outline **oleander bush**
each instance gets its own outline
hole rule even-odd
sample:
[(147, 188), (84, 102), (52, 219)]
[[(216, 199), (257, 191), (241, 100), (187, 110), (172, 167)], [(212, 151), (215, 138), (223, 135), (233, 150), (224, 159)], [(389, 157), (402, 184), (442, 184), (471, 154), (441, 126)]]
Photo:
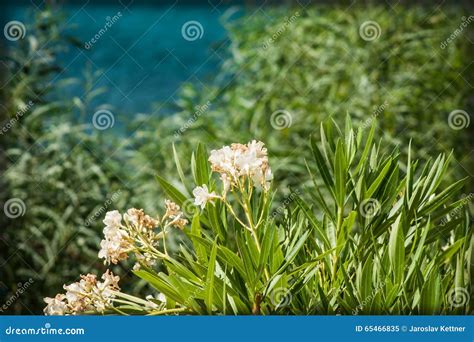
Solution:
[[(375, 124), (367, 131), (353, 129), (349, 118), (343, 132), (331, 121), (322, 124), (319, 138), (311, 138), (311, 150), (317, 168), (308, 170), (316, 186), (303, 190), (314, 199), (308, 203), (295, 191), (281, 221), (274, 218), (282, 212), (272, 206), (275, 190), (271, 168), (272, 162), (263, 143), (254, 140), (245, 145), (236, 143), (211, 152), (209, 157), (201, 144), (192, 155), (193, 185), (182, 186), (194, 190), (181, 192), (159, 175), (158, 180), (170, 200), (165, 201), (165, 214), (154, 218), (137, 209), (130, 209), (123, 216), (117, 211), (108, 212), (104, 220), (104, 235), (98, 255), (107, 264), (116, 264), (133, 257), (136, 262), (133, 273), (155, 289), (144, 299), (120, 292), (119, 277), (107, 270), (99, 281), (93, 273), (82, 277), (79, 282), (64, 286), (66, 293), (46, 299), (45, 313), (50, 315), (97, 313), (142, 314), (260, 315), (277, 314), (467, 314), (472, 312), (471, 256), (474, 244), (468, 214), (453, 216), (453, 212), (465, 211), (465, 202), (453, 199), (465, 180), (457, 181), (444, 188), (440, 187), (453, 155), (441, 154), (421, 168), (408, 149), (405, 172), (399, 166), (400, 151), (382, 154), (381, 143), (374, 143)], [(172, 230), (183, 231), (183, 242), (178, 253), (171, 255), (166, 248), (167, 237)], [(182, 175), (181, 162), (177, 160), (178, 173)]]

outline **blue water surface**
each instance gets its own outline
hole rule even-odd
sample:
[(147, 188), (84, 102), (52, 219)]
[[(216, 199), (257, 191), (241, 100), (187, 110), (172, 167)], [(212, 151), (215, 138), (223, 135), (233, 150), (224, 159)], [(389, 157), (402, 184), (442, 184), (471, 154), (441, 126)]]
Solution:
[[(203, 1), (190, 3), (170, 2), (129, 2), (115, 1), (103, 2), (86, 1), (71, 3), (66, 2), (59, 7), (66, 13), (67, 33), (76, 38), (82, 47), (71, 47), (59, 57), (64, 70), (60, 78), (75, 77), (82, 78), (87, 65), (92, 70), (100, 70), (93, 82), (94, 88), (107, 87), (107, 92), (93, 100), (94, 106), (110, 103), (116, 111), (132, 113), (150, 112), (153, 104), (156, 112), (160, 110), (176, 100), (183, 82), (191, 82), (206, 91), (206, 85), (214, 77), (226, 55), (228, 44), (226, 31), (221, 22), (222, 15), (231, 7), (235, 9), (236, 4), (226, 4)], [(34, 2), (11, 2), (3, 14), (2, 21), (13, 20), (25, 21), (28, 15), (37, 10)], [(84, 85), (75, 85), (60, 90), (60, 96), (76, 96), (85, 100)], [(187, 23), (192, 27), (194, 22), (194, 29), (184, 38), (183, 29)], [(94, 37), (99, 39), (92, 43)]]

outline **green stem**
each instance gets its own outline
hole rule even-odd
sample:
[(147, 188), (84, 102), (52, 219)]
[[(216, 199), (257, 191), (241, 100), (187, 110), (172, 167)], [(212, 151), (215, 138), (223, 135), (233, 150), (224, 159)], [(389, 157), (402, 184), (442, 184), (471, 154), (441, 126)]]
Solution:
[[(344, 208), (342, 207), (338, 207), (337, 216), (337, 224), (335, 232), (335, 239), (337, 242), (337, 236), (341, 229), (342, 229), (343, 217), (343, 212)], [(338, 258), (337, 251), (335, 251), (335, 253), (333, 257), (333, 263), (332, 280), (334, 281), (336, 276), (337, 270)]]

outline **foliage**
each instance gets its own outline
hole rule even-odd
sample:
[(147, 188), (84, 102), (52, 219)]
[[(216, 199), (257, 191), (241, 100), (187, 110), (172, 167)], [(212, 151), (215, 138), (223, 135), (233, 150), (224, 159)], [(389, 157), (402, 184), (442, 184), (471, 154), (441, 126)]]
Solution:
[[(103, 155), (111, 155), (115, 148), (96, 133), (87, 124), (79, 125), (77, 102), (67, 99), (55, 99), (54, 92), (80, 80), (60, 77), (63, 71), (58, 63), (58, 56), (68, 46), (67, 39), (62, 33), (60, 15), (54, 14), (54, 8), (38, 12), (28, 31), (27, 39), (12, 47), (8, 55), (4, 57), (5, 75), (9, 87), (4, 87), (4, 106), (2, 126), (9, 129), (1, 134), (3, 156), (5, 161), (2, 165), (2, 190), (0, 194), (2, 206), (10, 199), (21, 200), (25, 206), (17, 217), (1, 215), (0, 263), (1, 267), (1, 302), (6, 303), (31, 277), (32, 283), (21, 299), (13, 302), (6, 312), (13, 313), (38, 313), (43, 304), (38, 294), (54, 288), (61, 289), (65, 278), (74, 277), (86, 270), (100, 268), (100, 262), (92, 266), (89, 261), (96, 253), (95, 247), (99, 241), (100, 223), (99, 217), (109, 206), (120, 207), (128, 205), (130, 192), (126, 185), (126, 171), (123, 167), (122, 155), (104, 159)], [(73, 266), (69, 260), (75, 260)]]
[[(153, 213), (164, 194), (153, 179), (157, 172), (172, 183), (161, 183), (186, 194), (186, 185), (194, 181), (192, 171), (204, 163), (203, 148), (193, 163), (179, 165), (180, 182), (176, 182), (176, 160), (185, 160), (201, 141), (213, 146), (256, 138), (267, 143), (275, 173), (275, 195), (265, 205), (276, 208), (258, 233), (264, 236), (271, 227), (275, 234), (268, 261), (275, 284), (269, 284), (261, 270), (251, 269), (260, 257), (248, 235), (219, 203), (188, 219), (201, 229), (201, 238), (170, 233), (166, 239), (172, 260), (159, 265), (165, 273), (149, 270), (159, 280), (146, 280), (167, 295), (166, 308), (197, 312), (249, 313), (260, 305), (260, 313), (347, 312), (365, 303), (359, 312), (468, 312), (473, 307), (450, 308), (445, 293), (470, 285), (469, 256), (471, 251), (467, 217), (440, 217), (462, 207), (463, 201), (454, 202), (461, 192), (458, 184), (442, 200), (446, 208), (433, 208), (426, 196), (436, 190), (429, 185), (404, 184), (402, 174), (411, 170), (405, 147), (399, 154), (391, 151), (397, 145), (405, 146), (412, 140), (411, 158), (421, 157), (419, 169), (429, 153), (454, 149), (454, 159), (463, 159), (463, 152), (473, 150), (468, 129), (453, 132), (447, 124), (448, 113), (455, 109), (466, 109), (472, 74), (467, 40), (471, 27), (441, 50), (440, 43), (459, 27), (462, 10), (444, 7), (433, 12), (420, 8), (395, 7), (397, 16), (380, 7), (354, 8), (346, 12), (336, 8), (316, 6), (304, 10), (281, 8), (226, 23), (230, 36), (229, 55), (214, 83), (205, 89), (185, 85), (172, 114), (157, 119), (141, 118), (130, 127), (137, 132), (115, 152), (116, 141), (91, 130), (85, 121), (92, 97), (57, 100), (54, 92), (81, 81), (63, 77), (58, 57), (74, 40), (63, 35), (61, 16), (51, 7), (37, 13), (25, 39), (15, 43), (0, 64), (8, 88), (3, 87), (0, 121), (18, 119), (8, 132), (1, 135), (2, 187), (0, 202), (19, 197), (27, 204), (24, 215), (13, 220), (1, 215), (1, 274), (0, 295), (8, 298), (31, 276), (35, 283), (8, 311), (12, 313), (39, 312), (40, 295), (59, 290), (66, 279), (74, 279), (83, 272), (100, 270), (100, 262), (89, 263), (99, 241), (99, 215), (111, 207), (121, 209), (134, 205)], [(349, 174), (333, 167), (337, 145), (330, 134), (320, 155), (305, 147), (308, 135), (318, 133), (320, 122), (330, 115), (340, 124), (348, 112), (365, 134), (376, 117), (385, 143), (369, 153), (372, 161)], [(393, 229), (405, 239), (405, 262), (408, 268), (417, 260), (420, 267), (403, 276), (403, 287), (388, 277), (395, 255), (384, 247)], [(437, 174), (423, 174), (442, 183), (435, 186), (446, 187), (472, 168), (468, 160), (445, 167)], [(375, 41), (363, 41), (358, 32), (361, 23), (375, 19), (381, 27), (381, 36)], [(372, 196), (382, 205), (377, 216), (364, 221), (357, 209), (363, 200)], [(280, 109), (291, 113), (290, 127), (272, 126), (271, 115)], [(215, 244), (216, 276), (207, 274), (194, 253), (204, 251), (206, 270)], [(169, 283), (181, 280), (189, 267), (194, 275), (177, 298)], [(383, 286), (368, 306), (365, 298), (368, 281), (365, 275), (373, 267), (372, 287)], [(279, 288), (292, 297), (291, 305), (274, 305), (270, 298), (280, 298)], [(430, 290), (442, 294), (429, 310), (424, 307)], [(293, 263), (280, 272), (277, 268), (280, 256), (292, 256)], [(335, 197), (335, 186), (345, 191), (343, 214), (337, 213), (342, 196)], [(394, 200), (390, 174), (404, 195)], [(182, 294), (197, 294), (191, 309)], [(307, 230), (309, 234), (294, 255), (290, 254)], [(178, 238), (185, 239), (177, 257), (173, 255)], [(229, 239), (214, 241), (223, 226)], [(385, 174), (377, 189), (370, 188), (380, 174)], [(228, 248), (231, 261), (223, 259), (221, 247)], [(283, 203), (293, 202), (288, 213), (283, 217)], [(222, 299), (224, 288), (228, 299), (211, 303), (209, 296)], [(317, 233), (319, 228), (328, 236), (330, 246)], [(34, 103), (21, 116), (16, 114), (30, 102)], [(339, 231), (346, 228), (354, 219), (354, 231)], [(295, 193), (314, 206), (308, 209)], [(346, 160), (349, 169), (350, 154), (339, 151)], [(379, 234), (373, 242), (367, 234), (374, 231)], [(338, 238), (348, 240), (342, 249), (337, 242)], [(340, 257), (334, 259), (334, 248), (339, 248)], [(122, 287), (136, 294), (123, 280)], [(399, 215), (401, 228), (393, 228)], [(211, 290), (206, 279), (215, 279)], [(174, 158), (169, 152), (175, 142)], [(439, 159), (437, 168), (448, 161)], [(258, 259), (242, 259), (250, 254)], [(313, 265), (324, 265), (306, 272)], [(348, 180), (344, 189), (340, 179)]]
[[(388, 8), (374, 6), (360, 7), (355, 5), (348, 11), (334, 7), (310, 6), (303, 10), (299, 8), (277, 8), (225, 23), (230, 34), (229, 58), (223, 63), (221, 73), (216, 77), (215, 88), (186, 86), (176, 104), (176, 114), (162, 118), (153, 124), (153, 119), (147, 119), (148, 129), (140, 129), (137, 147), (140, 162), (145, 159), (154, 166), (145, 171), (140, 181), (144, 185), (157, 170), (173, 171), (172, 161), (168, 158), (152, 158), (156, 152), (153, 142), (157, 139), (169, 149), (173, 140), (180, 150), (189, 153), (198, 142), (227, 143), (237, 140), (259, 139), (266, 142), (272, 152), (272, 157), (280, 172), (279, 186), (283, 195), (287, 186), (310, 182), (300, 155), (308, 135), (317, 131), (321, 120), (331, 116), (342, 125), (346, 113), (363, 126), (369, 126), (374, 117), (378, 119), (388, 150), (397, 145), (406, 145), (412, 139), (413, 154), (425, 160), (430, 153), (445, 153), (454, 148), (456, 161), (448, 172), (450, 179), (462, 178), (474, 167), (465, 153), (472, 150), (472, 126), (463, 130), (455, 131), (448, 126), (448, 114), (455, 109), (463, 109), (469, 112), (467, 101), (473, 74), (470, 61), (472, 28), (467, 28), (443, 50), (440, 46), (459, 26), (465, 13), (458, 7), (444, 7), (433, 11), (427, 8), (394, 6), (395, 14)], [(360, 26), (368, 20), (375, 20), (381, 28), (379, 39), (369, 41), (362, 39), (359, 33)], [(209, 101), (210, 107), (201, 113), (197, 110)], [(280, 110), (288, 111), (290, 119), (280, 112), (280, 121), (276, 121)], [(157, 195), (147, 186), (149, 199)]]
[[(400, 153), (396, 150), (387, 154), (382, 153), (380, 144), (374, 143), (375, 124), (368, 132), (354, 131), (348, 118), (343, 132), (331, 120), (321, 124), (320, 139), (311, 138), (311, 149), (317, 168), (308, 170), (315, 186), (304, 190), (314, 201), (306, 202), (295, 192), (284, 219), (279, 224), (272, 209), (272, 187), (260, 186), (243, 172), (228, 188), (222, 181), (222, 174), (236, 174), (216, 167), (215, 157), (211, 157), (212, 171), (207, 164), (208, 157), (202, 145), (193, 155), (193, 179), (199, 191), (193, 190), (194, 197), (201, 198), (203, 189), (209, 195), (201, 210), (189, 205), (189, 193), (182, 193), (161, 177), (157, 178), (168, 197), (184, 208), (192, 223), (184, 229), (184, 242), (175, 256), (137, 240), (139, 251), (149, 252), (152, 260), (162, 262), (163, 271), (158, 271), (148, 262), (138, 261), (141, 267), (133, 272), (147, 282), (162, 295), (141, 299), (117, 291), (108, 308), (110, 312), (150, 314), (331, 314), (467, 314), (473, 310), (468, 295), (472, 292), (471, 258), (474, 244), (468, 216), (452, 217), (453, 211), (460, 210), (465, 203), (453, 199), (463, 184), (463, 179), (444, 188), (440, 187), (452, 156), (442, 154), (421, 168), (418, 161), (412, 160), (409, 148), (406, 173), (399, 166)], [(109, 219), (108, 229), (129, 229), (120, 223), (118, 228), (113, 228), (117, 221)], [(459, 304), (459, 293), (468, 297)], [(166, 230), (158, 230), (159, 237), (166, 236)], [(122, 231), (120, 236), (128, 241), (129, 235)], [(221, 174), (220, 180), (215, 177), (216, 172)]]

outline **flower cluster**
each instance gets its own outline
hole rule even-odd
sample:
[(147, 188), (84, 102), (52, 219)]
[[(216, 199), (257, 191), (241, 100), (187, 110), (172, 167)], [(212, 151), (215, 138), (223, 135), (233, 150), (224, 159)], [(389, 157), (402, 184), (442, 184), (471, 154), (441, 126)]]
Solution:
[(105, 218), (103, 221), (106, 226), (103, 231), (105, 237), (100, 244), (101, 248), (98, 254), (99, 258), (105, 259), (107, 263), (117, 264), (120, 260), (124, 260), (128, 258), (128, 254), (133, 248), (133, 244), (128, 233), (125, 229), (122, 229), (122, 215), (117, 211), (115, 210), (107, 213)]
[(253, 140), (246, 145), (235, 143), (230, 146), (225, 146), (218, 150), (212, 150), (208, 161), (211, 163), (212, 171), (219, 173), (223, 182), (225, 191), (241, 184), (245, 179), (241, 178), (249, 178), (253, 181), (254, 185), (260, 186), (267, 190), (270, 182), (273, 177), (268, 161), (267, 150), (262, 142)]
[[(158, 241), (164, 239), (168, 227), (183, 229), (188, 222), (185, 218), (178, 205), (166, 199), (165, 204), (166, 211), (162, 219), (155, 219), (144, 213), (142, 209), (129, 208), (123, 216), (116, 210), (107, 212), (104, 221), (105, 227), (103, 231), (104, 237), (100, 244), (99, 258), (104, 259), (106, 264), (116, 264), (120, 261), (127, 259), (132, 252), (138, 261), (134, 269), (140, 268), (141, 265), (151, 266), (158, 258), (167, 257), (166, 250), (164, 255), (158, 248)], [(81, 277), (81, 281), (68, 285), (64, 285), (65, 294), (58, 294), (53, 298), (44, 298), (47, 305), (43, 312), (47, 315), (64, 315), (81, 313), (90, 311), (95, 312), (102, 312), (113, 307), (112, 303), (115, 296), (122, 296), (118, 284), (119, 278), (107, 270), (102, 277), (102, 281), (98, 281), (95, 275), (89, 274)], [(146, 302), (148, 306), (153, 306), (154, 302)], [(155, 231), (159, 227), (161, 231)], [(127, 296), (128, 300), (133, 296)]]
[(232, 191), (236, 188), (243, 190), (246, 184), (261, 188), (266, 192), (269, 188), (270, 183), (273, 177), (268, 161), (267, 150), (262, 142), (254, 140), (246, 144), (235, 143), (217, 150), (212, 150), (209, 159), (211, 166), (213, 172), (218, 172), (223, 183), (223, 192), (222, 196), (218, 196), (215, 192), (210, 192), (206, 185), (199, 186), (194, 189), (193, 194), (195, 198), (194, 204), (203, 208), (206, 204), (216, 198), (225, 198), (227, 191)]
[[(158, 241), (164, 238), (166, 228), (172, 226), (181, 229), (188, 223), (178, 205), (166, 199), (165, 204), (166, 210), (165, 214), (161, 220), (153, 218), (144, 213), (143, 209), (128, 209), (127, 213), (122, 216), (118, 211), (111, 211), (107, 213), (104, 221), (105, 227), (103, 231), (104, 237), (100, 244), (101, 248), (98, 254), (99, 258), (105, 259), (105, 263), (109, 264), (111, 263), (116, 264), (120, 261), (128, 258), (130, 253), (134, 253), (140, 263), (144, 263), (149, 266), (153, 264), (154, 260), (162, 255), (155, 247)], [(156, 231), (157, 226), (161, 228), (161, 232)]]
[[(256, 231), (264, 221), (264, 211), (254, 220), (251, 205), (253, 196), (263, 195), (264, 205), (268, 198), (272, 174), (268, 161), (267, 150), (262, 142), (254, 140), (246, 144), (233, 144), (211, 152), (209, 159), (213, 172), (218, 172), (223, 183), (222, 193), (211, 192), (206, 183), (193, 189), (194, 204), (203, 208), (214, 199), (219, 199), (225, 204), (228, 211), (244, 228), (252, 232), (258, 249), (261, 249)], [(136, 262), (132, 269), (137, 270), (144, 266), (148, 272), (157, 260), (173, 261), (173, 255), (168, 254), (166, 246), (166, 235), (171, 227), (183, 230), (188, 222), (179, 205), (169, 200), (165, 200), (165, 212), (163, 216), (154, 218), (148, 215), (141, 209), (130, 208), (123, 214), (116, 210), (107, 212), (103, 222), (105, 226), (103, 230), (104, 237), (100, 244), (99, 258), (104, 260), (104, 264), (116, 264), (134, 255)], [(107, 310), (116, 310), (120, 312), (126, 308), (144, 307), (148, 310), (160, 312), (166, 308), (166, 300), (162, 298), (146, 297), (147, 300), (121, 293), (118, 284), (119, 278), (107, 270), (100, 282), (92, 273), (81, 277), (81, 281), (65, 286), (66, 294), (58, 294), (53, 298), (44, 298), (47, 305), (43, 312), (48, 315), (65, 315), (89, 312), (103, 312)], [(180, 312), (187, 309), (183, 307), (164, 310), (168, 312)], [(113, 303), (126, 304), (122, 307), (114, 307)], [(254, 192), (254, 187), (263, 190)], [(232, 196), (226, 196), (228, 192), (232, 192)], [(230, 199), (235, 200), (231, 204)]]
[(108, 270), (101, 277), (102, 281), (98, 281), (96, 275), (91, 274), (81, 275), (81, 281), (68, 285), (64, 285), (65, 294), (58, 294), (53, 298), (44, 298), (47, 305), (43, 312), (47, 315), (72, 315), (87, 312), (102, 312), (112, 307), (112, 301), (115, 296), (115, 292), (120, 290), (118, 283), (120, 278)]
[(175, 203), (169, 200), (165, 200), (165, 205), (166, 211), (163, 220), (165, 220), (169, 219), (169, 225), (173, 226), (180, 229), (183, 229), (184, 227), (188, 222), (184, 217), (184, 215), (180, 207)]

